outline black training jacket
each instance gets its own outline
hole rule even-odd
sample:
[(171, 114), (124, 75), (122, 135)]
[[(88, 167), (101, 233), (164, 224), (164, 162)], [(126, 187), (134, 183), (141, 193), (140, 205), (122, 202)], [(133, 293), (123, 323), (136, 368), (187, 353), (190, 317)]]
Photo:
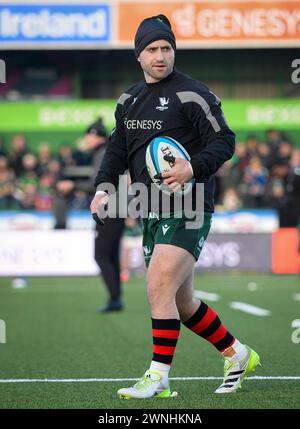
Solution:
[(134, 85), (119, 98), (115, 114), (116, 126), (111, 135), (106, 152), (95, 180), (95, 187), (105, 182), (112, 183), (116, 188), (118, 183), (118, 176), (128, 168), (133, 182), (142, 182), (148, 186), (152, 183), (145, 164), (145, 155), (148, 143), (155, 137), (162, 136), (168, 136), (176, 140), (183, 145), (191, 157), (191, 162), (196, 182), (204, 182), (205, 194), (205, 211), (213, 213), (214, 174), (224, 162), (233, 156), (235, 144), (235, 135), (230, 129), (222, 112), (220, 99), (215, 95), (202, 83), (174, 69), (172, 73), (158, 83), (148, 84), (142, 81)]

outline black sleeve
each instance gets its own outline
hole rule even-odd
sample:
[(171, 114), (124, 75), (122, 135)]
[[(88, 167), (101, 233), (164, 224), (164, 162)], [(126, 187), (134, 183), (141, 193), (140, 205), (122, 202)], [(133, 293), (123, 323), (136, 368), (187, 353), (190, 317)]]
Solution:
[(115, 114), (116, 122), (116, 126), (110, 135), (109, 140), (106, 151), (97, 174), (94, 185), (96, 189), (101, 183), (109, 183), (113, 184), (116, 189), (118, 188), (119, 176), (125, 172), (128, 168), (127, 157), (127, 153), (126, 138), (123, 124), (121, 120), (121, 105), (118, 104), (116, 110)]
[(192, 123), (194, 127), (198, 130), (204, 149), (191, 157), (191, 163), (194, 173), (194, 177), (198, 180), (202, 180), (217, 172), (222, 164), (233, 156), (235, 148), (235, 135), (228, 126), (221, 108), (221, 101), (211, 92), (207, 89), (203, 90), (190, 93), (192, 101), (187, 100), (183, 104), (184, 111), (188, 118)]

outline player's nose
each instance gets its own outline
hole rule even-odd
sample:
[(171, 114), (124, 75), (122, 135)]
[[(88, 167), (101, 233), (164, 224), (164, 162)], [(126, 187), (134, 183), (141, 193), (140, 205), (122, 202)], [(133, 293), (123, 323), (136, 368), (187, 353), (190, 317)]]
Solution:
[(163, 62), (164, 61), (164, 57), (163, 52), (161, 49), (157, 49), (156, 54), (156, 60), (159, 61)]

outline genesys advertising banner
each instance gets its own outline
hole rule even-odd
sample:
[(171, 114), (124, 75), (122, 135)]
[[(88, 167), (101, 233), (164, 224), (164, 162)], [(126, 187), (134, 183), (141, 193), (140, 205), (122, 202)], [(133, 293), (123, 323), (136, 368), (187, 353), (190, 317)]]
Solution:
[[(106, 126), (111, 130), (115, 125), (114, 113), (116, 105), (116, 100), (108, 99), (90, 100), (35, 102), (29, 104), (25, 102), (4, 102), (0, 103), (0, 132), (13, 132), (20, 131), (24, 132), (35, 131), (59, 131), (63, 132), (68, 131), (77, 131), (81, 132), (87, 125), (100, 116), (104, 119)], [(300, 104), (298, 99), (246, 100), (232, 100), (226, 99), (221, 101), (226, 118), (230, 118), (229, 124), (233, 130), (251, 130), (253, 131), (262, 130), (272, 127), (280, 128), (282, 130), (298, 130), (300, 127)]]
[(4, 102), (0, 103), (0, 117), (3, 119), (0, 122), (0, 132), (22, 130), (23, 132), (30, 131), (78, 131), (80, 132), (98, 117), (102, 117), (107, 127), (111, 129), (115, 126), (114, 112), (116, 107), (116, 100), (108, 100), (103, 99), (99, 100), (70, 100), (42, 102), (34, 102), (30, 103), (24, 102)]
[(143, 6), (137, 7), (138, 1), (120, 1), (118, 14), (119, 34), (120, 43), (132, 43), (137, 26), (144, 18), (162, 13), (168, 16), (172, 24), (179, 46), (192, 47), (259, 47), (268, 46), (272, 47), (289, 46), (300, 46), (300, 2), (296, 0), (271, 0), (259, 1), (247, 0), (237, 1), (217, 0), (213, 1), (177, 1), (143, 2)]
[(0, 3), (0, 45), (7, 46), (32, 47), (32, 45), (48, 45), (56, 47), (64, 45), (64, 47), (78, 45), (91, 45), (100, 46), (110, 41), (111, 37), (111, 9), (110, 5), (98, 2), (98, 4), (85, 2), (71, 4), (62, 2), (36, 3), (32, 2), (32, 4), (26, 3), (18, 4), (12, 3)]

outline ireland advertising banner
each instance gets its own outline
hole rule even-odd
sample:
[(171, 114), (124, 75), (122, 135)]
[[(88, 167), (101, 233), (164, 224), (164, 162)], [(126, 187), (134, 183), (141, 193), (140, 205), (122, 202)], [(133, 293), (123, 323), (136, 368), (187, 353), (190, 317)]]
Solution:
[(111, 7), (109, 4), (88, 2), (66, 4), (63, 2), (56, 4), (52, 1), (42, 3), (34, 2), (30, 3), (14, 4), (5, 1), (0, 3), (0, 49), (22, 48), (21, 49), (40, 47), (70, 48), (87, 46), (90, 47), (97, 47), (105, 45), (110, 42), (111, 36)]
[[(116, 104), (116, 100), (102, 100), (59, 101), (39, 102), (6, 102), (0, 103), (0, 132), (64, 132), (77, 131), (82, 132), (83, 129), (100, 115), (109, 129), (112, 129), (114, 125), (114, 112)], [(264, 131), (269, 128), (274, 127), (281, 130), (300, 130), (300, 99), (269, 99), (267, 100), (223, 100), (222, 103), (226, 118), (231, 128), (236, 131)]]

